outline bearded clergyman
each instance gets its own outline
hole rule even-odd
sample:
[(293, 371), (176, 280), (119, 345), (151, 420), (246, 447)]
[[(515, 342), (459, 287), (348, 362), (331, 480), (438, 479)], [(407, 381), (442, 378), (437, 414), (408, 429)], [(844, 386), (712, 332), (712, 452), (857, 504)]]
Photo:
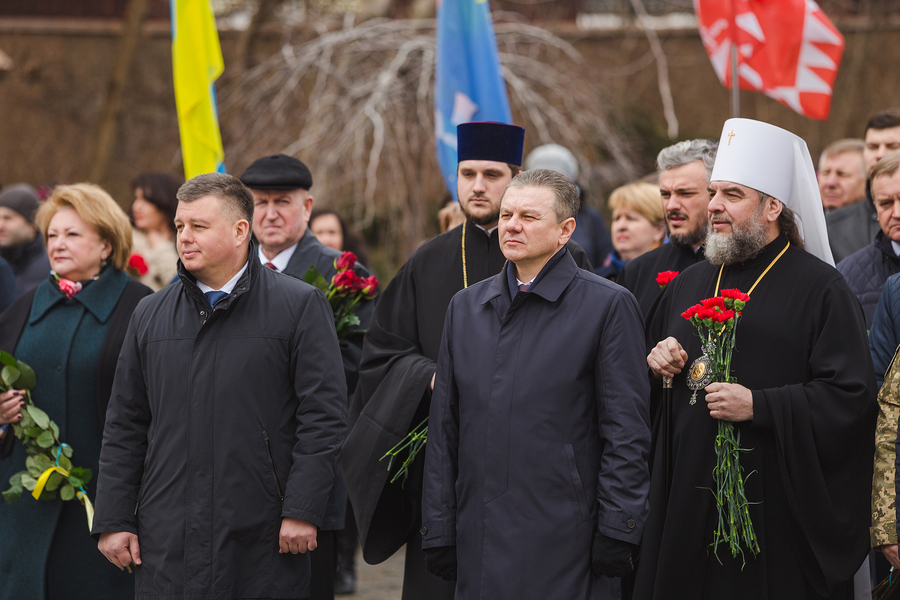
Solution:
[[(852, 599), (853, 577), (868, 553), (869, 504), (876, 409), (874, 377), (861, 307), (832, 262), (814, 170), (805, 141), (785, 130), (753, 120), (733, 119), (726, 121), (709, 185), (707, 261), (688, 268), (670, 283), (648, 321), (649, 364), (654, 388), (654, 410), (660, 411), (662, 378), (672, 378), (671, 418), (655, 420), (655, 450), (650, 497), (651, 512), (643, 538), (634, 598), (699, 599)], [(692, 406), (687, 379), (692, 365), (702, 354), (700, 337), (681, 313), (704, 299), (719, 295), (723, 289), (737, 289), (750, 295), (737, 330), (731, 370), (737, 383), (709, 383)], [(727, 545), (710, 550), (718, 517), (713, 491), (714, 447), (719, 419), (732, 423), (739, 438), (748, 507), (760, 552), (732, 553)]]

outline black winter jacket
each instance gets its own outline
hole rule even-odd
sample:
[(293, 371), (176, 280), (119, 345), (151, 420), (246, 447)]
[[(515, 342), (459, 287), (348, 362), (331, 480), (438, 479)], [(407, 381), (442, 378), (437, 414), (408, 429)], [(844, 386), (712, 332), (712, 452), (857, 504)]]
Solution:
[(278, 554), (278, 540), (282, 517), (295, 517), (321, 526), (346, 423), (346, 386), (330, 307), (321, 292), (296, 279), (262, 267), (252, 246), (247, 268), (230, 295), (211, 308), (192, 277), (179, 262), (180, 281), (141, 301), (133, 315), (118, 363), (101, 454), (94, 533), (128, 531), (138, 534), (143, 563), (136, 570), (136, 598), (147, 600), (262, 598), (300, 598), (308, 595), (309, 554)]
[(883, 232), (878, 232), (874, 243), (852, 254), (837, 264), (836, 268), (844, 277), (850, 288), (860, 301), (864, 312), (867, 330), (871, 328), (874, 312), (886, 280), (892, 275), (900, 273), (900, 259), (895, 255), (890, 239), (884, 236)]

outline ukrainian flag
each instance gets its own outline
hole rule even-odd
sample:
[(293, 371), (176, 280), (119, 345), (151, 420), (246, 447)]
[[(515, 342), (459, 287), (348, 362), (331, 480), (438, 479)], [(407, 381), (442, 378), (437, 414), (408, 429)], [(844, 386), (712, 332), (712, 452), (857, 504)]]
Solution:
[(223, 73), (224, 63), (210, 0), (171, 0), (172, 43), (174, 87), (185, 176), (187, 180), (201, 174), (217, 171), (224, 172), (224, 154), (218, 119), (214, 82)]

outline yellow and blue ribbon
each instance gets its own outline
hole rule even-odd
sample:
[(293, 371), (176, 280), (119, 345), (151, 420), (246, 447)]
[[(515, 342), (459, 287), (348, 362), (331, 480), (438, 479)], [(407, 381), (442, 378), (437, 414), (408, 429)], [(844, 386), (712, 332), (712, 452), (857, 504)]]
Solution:
[[(58, 472), (65, 478), (69, 477), (70, 473), (59, 465), (59, 457), (63, 447), (68, 444), (61, 443), (57, 451), (56, 465), (45, 470), (40, 476), (32, 493), (33, 497), (38, 500), (53, 472)], [(81, 501), (85, 508), (87, 517), (89, 530), (91, 530), (94, 513), (94, 508), (84, 488), (80, 486), (76, 495), (76, 498)]]

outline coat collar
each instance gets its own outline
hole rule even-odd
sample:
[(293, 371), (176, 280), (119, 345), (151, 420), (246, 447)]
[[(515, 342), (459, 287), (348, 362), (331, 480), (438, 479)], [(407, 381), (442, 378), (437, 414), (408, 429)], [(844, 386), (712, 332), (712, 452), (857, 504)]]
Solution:
[[(130, 279), (128, 275), (121, 271), (117, 271), (108, 265), (101, 273), (100, 277), (74, 296), (71, 301), (81, 303), (94, 317), (99, 323), (106, 323), (115, 309), (122, 294)], [(29, 319), (29, 324), (34, 324), (46, 315), (54, 306), (66, 302), (65, 297), (51, 282), (47, 281), (38, 286), (34, 298)]]
[(491, 279), (485, 288), (480, 301), (481, 305), (490, 302), (502, 317), (508, 310), (521, 304), (527, 296), (537, 295), (549, 302), (556, 302), (574, 279), (579, 269), (572, 256), (571, 252), (566, 251), (559, 260), (551, 259), (538, 275), (527, 293), (518, 294), (515, 299), (510, 296), (508, 281), (508, 269), (515, 268), (508, 262), (502, 271)]
[[(258, 278), (260, 271), (264, 267), (258, 259), (258, 251), (257, 242), (251, 238), (249, 246), (248, 266), (229, 295), (216, 304), (216, 311), (227, 309), (234, 300), (245, 293), (254, 283)], [(203, 305), (209, 306), (208, 300), (196, 284), (197, 279), (190, 272), (186, 270), (180, 258), (177, 264), (177, 273), (184, 289), (187, 294)]]
[(311, 265), (315, 265), (318, 261), (322, 254), (327, 254), (334, 253), (335, 257), (340, 256), (340, 252), (332, 249), (323, 245), (308, 228), (299, 241), (295, 250), (289, 261), (287, 266), (283, 271), (287, 273), (301, 273), (301, 277)]

